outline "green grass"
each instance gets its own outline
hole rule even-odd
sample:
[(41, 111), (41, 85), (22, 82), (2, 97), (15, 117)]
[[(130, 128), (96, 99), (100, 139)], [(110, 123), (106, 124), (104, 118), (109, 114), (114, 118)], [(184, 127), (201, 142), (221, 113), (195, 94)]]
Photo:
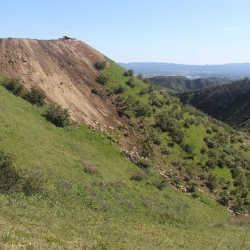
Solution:
[(206, 132), (203, 124), (199, 124), (198, 126), (194, 125), (192, 125), (187, 129), (185, 129), (185, 138), (187, 143), (191, 143), (195, 145), (195, 152), (198, 156), (199, 157), (201, 156), (200, 151), (203, 146), (205, 146), (205, 144), (203, 140), (200, 139), (203, 138), (206, 136)]
[[(28, 197), (21, 193), (8, 196), (0, 193), (0, 249), (81, 249), (108, 244), (110, 249), (229, 249), (239, 249), (246, 231), (246, 227), (241, 227), (234, 223), (228, 224), (227, 220), (231, 217), (225, 209), (207, 198), (200, 201), (183, 194), (169, 185), (160, 190), (155, 187), (154, 181), (161, 177), (153, 171), (146, 172), (148, 177), (140, 182), (130, 180), (130, 176), (139, 169), (127, 159), (112, 141), (108, 139), (107, 135), (100, 132), (94, 132), (86, 126), (59, 128), (47, 122), (43, 116), (44, 108), (33, 106), (24, 100), (11, 94), (0, 85), (0, 148), (14, 155), (15, 165), (18, 169), (37, 169), (42, 172), (46, 179), (47, 195), (35, 195)], [(97, 170), (97, 174), (89, 174), (84, 172), (84, 162), (88, 162)], [(250, 235), (247, 235), (243, 250), (250, 248)]]
[(230, 171), (231, 170), (226, 167), (222, 169), (223, 168), (216, 167), (214, 171), (217, 175), (219, 177), (225, 178), (225, 180), (230, 182), (231, 184), (230, 186), (232, 189), (233, 185), (233, 180), (232, 175)]

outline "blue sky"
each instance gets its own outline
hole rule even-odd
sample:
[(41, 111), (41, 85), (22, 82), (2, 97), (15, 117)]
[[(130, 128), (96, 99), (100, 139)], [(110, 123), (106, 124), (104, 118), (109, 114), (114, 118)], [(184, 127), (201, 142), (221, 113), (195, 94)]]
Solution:
[(12, 37), (42, 39), (56, 39), (65, 35), (71, 36), (85, 42), (116, 62), (160, 62), (190, 64), (217, 64), (250, 62), (250, 0), (244, 0), (125, 0), (43, 0), (39, 1), (25, 0), (1, 1), (1, 15), (0, 30), (2, 38)]

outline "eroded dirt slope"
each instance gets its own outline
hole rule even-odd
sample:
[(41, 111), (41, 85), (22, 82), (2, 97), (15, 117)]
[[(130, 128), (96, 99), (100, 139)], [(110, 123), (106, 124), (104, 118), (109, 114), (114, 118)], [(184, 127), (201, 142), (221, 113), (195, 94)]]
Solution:
[[(110, 97), (107, 96), (104, 87), (94, 81), (99, 73), (92, 65), (96, 62), (104, 59), (103, 55), (83, 42), (75, 40), (46, 40), (16, 39), (0, 39), (0, 71), (10, 78), (18, 78), (28, 90), (33, 86), (37, 86), (45, 91), (47, 95), (47, 101), (60, 104), (64, 108), (68, 109), (73, 119), (81, 123), (93, 125), (98, 123), (104, 128), (113, 127), (120, 123), (119, 117)], [(101, 96), (90, 93), (93, 88), (100, 89)]]

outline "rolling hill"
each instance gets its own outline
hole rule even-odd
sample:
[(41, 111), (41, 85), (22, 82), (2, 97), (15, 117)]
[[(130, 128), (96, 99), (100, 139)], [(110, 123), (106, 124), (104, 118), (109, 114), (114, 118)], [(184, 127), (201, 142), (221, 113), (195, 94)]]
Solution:
[(224, 122), (235, 128), (239, 128), (244, 130), (249, 131), (250, 111), (250, 102), (249, 98), (250, 92), (250, 81), (248, 77), (243, 80), (236, 81), (229, 83), (220, 85), (200, 90), (178, 94), (178, 96), (183, 103), (192, 105), (198, 109), (203, 111), (211, 116)]
[[(1, 69), (4, 74), (0, 77), (0, 248), (7, 249), (158, 249), (229, 249), (246, 249), (250, 247), (249, 229), (250, 191), (249, 179), (250, 153), (249, 135), (240, 132), (192, 107), (182, 104), (179, 99), (164, 92), (158, 91), (155, 85), (143, 81), (129, 74), (117, 64), (81, 41), (12, 39), (1, 39)], [(71, 105), (69, 111), (72, 121), (65, 126), (58, 127), (50, 122), (45, 115), (51, 107), (51, 103), (55, 103), (66, 109)], [(32, 87), (46, 93), (46, 104), (37, 106), (27, 101), (26, 94), (32, 92)], [(13, 88), (21, 86), (26, 87), (25, 94), (15, 95), (9, 91), (9, 83)], [(104, 61), (106, 66), (101, 69), (94, 66)]]
[(199, 89), (219, 84), (214, 80), (200, 78), (194, 79), (190, 79), (186, 77), (182, 76), (156, 76), (154, 77), (150, 77), (149, 80), (153, 83), (160, 89), (165, 89), (172, 90), (178, 92), (183, 92), (185, 91)]

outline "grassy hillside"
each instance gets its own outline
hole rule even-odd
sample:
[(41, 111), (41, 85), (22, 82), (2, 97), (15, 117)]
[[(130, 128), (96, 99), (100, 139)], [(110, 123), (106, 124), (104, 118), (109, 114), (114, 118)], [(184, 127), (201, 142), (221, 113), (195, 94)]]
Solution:
[(190, 104), (206, 113), (215, 118), (227, 123), (232, 127), (246, 131), (250, 131), (249, 127), (250, 115), (250, 103), (249, 99), (250, 87), (250, 81), (247, 77), (244, 80), (236, 81), (229, 83), (194, 91), (195, 92), (180, 93), (178, 96), (182, 102)]
[(152, 82), (158, 87), (161, 89), (165, 89), (172, 90), (178, 92), (183, 92), (185, 91), (199, 89), (207, 87), (216, 85), (218, 84), (215, 78), (214, 80), (202, 78), (192, 79), (182, 76), (155, 76), (148, 79)]
[[(170, 183), (183, 184), (185, 177), (196, 176), (193, 171), (200, 171), (198, 167), (191, 164), (184, 146), (188, 143), (195, 143), (194, 153), (192, 162), (202, 162), (201, 148), (209, 149), (200, 137), (205, 136), (218, 137), (218, 127), (213, 127), (207, 117), (190, 108), (180, 116), (180, 112), (185, 109), (179, 105), (177, 100), (159, 93), (151, 86), (146, 85), (138, 79), (134, 79), (135, 87), (128, 84), (128, 78), (122, 75), (123, 69), (110, 62), (111, 66), (103, 71), (110, 76), (106, 85), (110, 94), (114, 95), (121, 114), (130, 118), (130, 123), (105, 134), (85, 126), (75, 125), (59, 128), (48, 122), (42, 115), (47, 107), (36, 107), (21, 98), (10, 93), (0, 85), (0, 148), (6, 155), (11, 153), (15, 169), (25, 181), (30, 189), (34, 188), (34, 193), (25, 193), (25, 188), (9, 194), (0, 193), (0, 248), (9, 249), (202, 249), (246, 249), (250, 247), (250, 236), (247, 232), (247, 221), (230, 215), (226, 209), (197, 190), (197, 196), (184, 194), (175, 188)], [(131, 162), (119, 148), (116, 142), (127, 144), (123, 140), (123, 135), (129, 136), (134, 133), (131, 143), (137, 147), (140, 157), (136, 160), (137, 165)], [(159, 125), (156, 119), (165, 108), (169, 117), (179, 116), (176, 120), (178, 126), (183, 122), (186, 126), (175, 132)], [(227, 172), (228, 189), (235, 189), (229, 166), (208, 170), (220, 176)], [(243, 143), (236, 139), (235, 143), (230, 142), (227, 148), (238, 149)], [(178, 132), (183, 130), (186, 144), (179, 143)], [(174, 176), (170, 179), (164, 178), (155, 169), (164, 168), (166, 177)], [(210, 134), (204, 130), (204, 122), (213, 129)], [(151, 166), (140, 165), (139, 160), (147, 159)], [(228, 137), (227, 128), (220, 127), (219, 131)], [(124, 88), (124, 92), (120, 96), (117, 86)], [(200, 123), (192, 124), (197, 119), (204, 120)], [(182, 173), (179, 169), (180, 165), (186, 170)], [(249, 157), (249, 151), (245, 150), (244, 154)], [(205, 186), (203, 192), (209, 192)], [(223, 188), (218, 184), (219, 191)]]

